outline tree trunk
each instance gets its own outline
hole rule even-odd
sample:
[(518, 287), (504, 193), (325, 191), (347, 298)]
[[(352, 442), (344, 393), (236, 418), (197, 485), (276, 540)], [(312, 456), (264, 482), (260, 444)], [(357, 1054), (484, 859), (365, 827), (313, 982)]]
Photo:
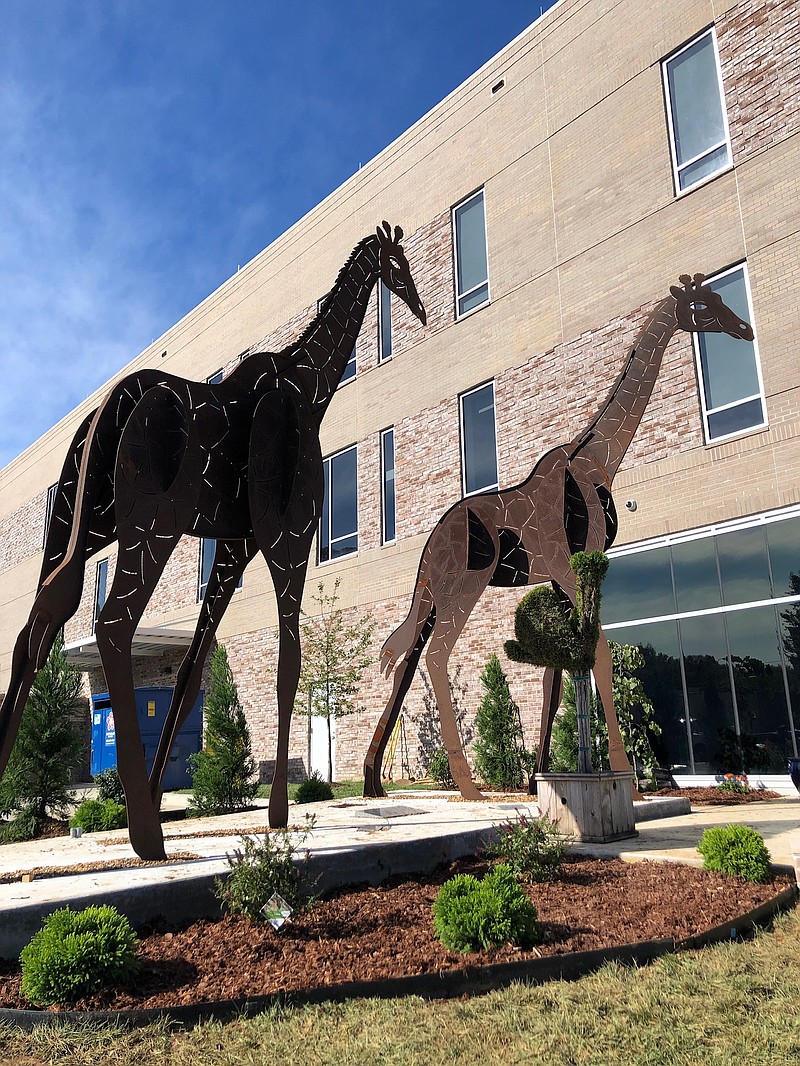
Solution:
[(589, 774), (593, 772), (591, 756), (591, 738), (590, 715), (591, 691), (589, 674), (580, 674), (573, 677), (576, 701), (578, 741), (578, 773)]
[(328, 767), (328, 782), (333, 783), (332, 748), (332, 716), (329, 708), (326, 718), (327, 729)]

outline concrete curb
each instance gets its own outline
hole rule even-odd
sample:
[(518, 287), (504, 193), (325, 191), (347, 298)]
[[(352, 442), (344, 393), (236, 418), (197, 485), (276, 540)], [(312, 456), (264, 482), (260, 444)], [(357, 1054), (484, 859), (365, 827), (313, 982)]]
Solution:
[[(220, 908), (214, 892), (214, 880), (227, 871), (227, 867), (195, 876), (186, 876), (172, 880), (165, 878), (145, 884), (104, 887), (101, 900), (82, 893), (64, 897), (56, 903), (51, 901), (15, 907), (13, 911), (13, 922), (8, 921), (9, 912), (0, 926), (0, 958), (15, 958), (41, 926), (44, 918), (55, 910), (68, 906), (78, 909), (95, 902), (113, 905), (137, 927), (163, 915), (171, 922), (189, 922), (202, 918), (219, 916)], [(309, 873), (318, 893), (364, 883), (377, 884), (394, 875), (430, 872), (439, 865), (478, 851), (495, 834), (492, 828), (457, 831), (434, 838), (392, 841), (368, 839), (350, 847), (311, 851), (308, 862)]]

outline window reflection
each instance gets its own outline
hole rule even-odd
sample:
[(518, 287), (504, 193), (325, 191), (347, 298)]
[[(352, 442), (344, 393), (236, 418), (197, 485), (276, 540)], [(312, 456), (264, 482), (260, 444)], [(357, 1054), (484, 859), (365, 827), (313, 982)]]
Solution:
[(612, 559), (602, 589), (602, 618), (606, 624), (675, 613), (675, 602), (673, 592), (668, 547)]
[(733, 532), (717, 538), (719, 562), (724, 602), (728, 605), (769, 599), (771, 594), (764, 527), (755, 527), (750, 529)]
[(622, 628), (611, 635), (618, 643), (638, 646), (645, 658), (645, 665), (638, 673), (646, 693), (654, 705), (655, 717), (662, 730), (661, 735), (652, 737), (651, 744), (661, 766), (668, 767), (678, 774), (691, 772), (681, 676), (677, 624), (673, 621)]
[(778, 597), (800, 594), (800, 517), (789, 520), (771, 523), (766, 526), (773, 586), (773, 596)]
[(726, 620), (733, 672), (740, 731), (738, 746), (744, 772), (785, 772), (787, 760), (791, 752), (791, 737), (774, 606), (729, 613)]
[(695, 773), (719, 773), (723, 754), (721, 731), (735, 728), (723, 617), (718, 615), (681, 620), (679, 624), (683, 651)]
[(672, 545), (673, 570), (678, 611), (682, 613), (692, 611), (713, 608), (721, 605), (721, 599), (715, 549), (714, 538), (708, 537), (703, 539)]

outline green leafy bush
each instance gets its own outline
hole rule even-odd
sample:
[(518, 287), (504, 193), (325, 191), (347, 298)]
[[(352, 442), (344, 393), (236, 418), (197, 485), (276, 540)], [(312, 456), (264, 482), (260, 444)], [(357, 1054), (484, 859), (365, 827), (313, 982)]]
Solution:
[(447, 751), (442, 745), (434, 753), (430, 760), (428, 768), (428, 772), (431, 778), (443, 789), (455, 789), (456, 785), (451, 773)]
[(749, 881), (762, 882), (769, 878), (770, 855), (765, 845), (763, 837), (753, 828), (740, 824), (730, 824), (725, 827), (713, 827), (704, 832), (697, 849), (703, 857), (703, 865), (705, 869), (740, 877)]
[(82, 802), (77, 808), (69, 823), (71, 827), (79, 827), (85, 832), (91, 832), (108, 831), (127, 827), (127, 815), (125, 806), (112, 800), (89, 799)]
[(89, 906), (78, 913), (68, 907), (52, 912), (20, 955), (23, 994), (35, 1004), (43, 1006), (73, 1001), (106, 985), (117, 985), (129, 978), (137, 968), (135, 951), (138, 939), (127, 919), (111, 906)]
[(565, 857), (568, 841), (559, 831), (557, 825), (545, 817), (530, 819), (521, 814), (516, 821), (501, 825), (498, 838), (486, 847), (486, 852), (490, 855), (497, 857), (510, 868), (517, 877), (533, 882), (542, 882), (552, 880), (558, 876)]
[(296, 862), (294, 858), (313, 829), (315, 818), (307, 815), (305, 827), (298, 833), (286, 828), (273, 831), (263, 837), (244, 835), (240, 838), (242, 843), (227, 859), (231, 872), (224, 878), (215, 878), (215, 893), (222, 907), (234, 914), (242, 914), (254, 921), (260, 918), (260, 909), (275, 891), (293, 908), (297, 909), (308, 904), (312, 900), (314, 887), (308, 871), (309, 853), (305, 853), (304, 860)]
[(94, 783), (97, 788), (97, 798), (101, 800), (112, 800), (119, 804), (125, 804), (125, 795), (117, 768), (113, 767), (100, 772), (93, 777)]
[(0, 823), (0, 844), (15, 843), (30, 840), (36, 836), (38, 824), (35, 812), (30, 808), (24, 808), (9, 821)]
[(319, 771), (315, 771), (297, 787), (296, 800), (298, 804), (313, 802), (330, 800), (334, 798), (333, 790), (328, 782), (322, 779)]
[(436, 934), (449, 949), (464, 953), (498, 946), (507, 943), (526, 948), (538, 942), (541, 936), (535, 908), (519, 884), (509, 866), (500, 863), (481, 880), (469, 874), (456, 875), (443, 885), (433, 905), (434, 925)]

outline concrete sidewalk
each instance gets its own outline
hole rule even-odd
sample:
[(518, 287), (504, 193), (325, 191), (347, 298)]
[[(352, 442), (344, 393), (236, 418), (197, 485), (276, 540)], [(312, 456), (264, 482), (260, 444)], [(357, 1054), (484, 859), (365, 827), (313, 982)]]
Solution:
[[(189, 853), (196, 858), (150, 867), (135, 866), (22, 881), (22, 876), (38, 867), (63, 867), (135, 859), (125, 830), (0, 846), (0, 875), (16, 874), (16, 879), (0, 886), (0, 957), (12, 957), (26, 944), (48, 912), (68, 904), (76, 908), (91, 903), (112, 903), (139, 924), (160, 914), (177, 921), (214, 913), (213, 881), (228, 871), (226, 857), (238, 845), (240, 835), (267, 825), (267, 801), (261, 801), (256, 809), (245, 814), (167, 822), (164, 827), (167, 854)], [(507, 802), (499, 798), (476, 803), (459, 801), (428, 792), (409, 792), (378, 800), (352, 799), (290, 807), (290, 824), (302, 826), (306, 813), (317, 816), (313, 832), (305, 843), (321, 890), (341, 884), (376, 883), (393, 874), (421, 872), (453, 858), (476, 851), (497, 825), (520, 813), (539, 814), (534, 802)], [(800, 852), (800, 796), (738, 807), (706, 807), (687, 813), (647, 820), (643, 818), (686, 808), (686, 801), (636, 803), (638, 837), (606, 845), (575, 845), (583, 853), (619, 856), (627, 860), (649, 859), (699, 863), (696, 844), (707, 827), (739, 821), (754, 827), (764, 836), (774, 862), (789, 865)], [(185, 806), (188, 797), (167, 794), (164, 808)]]

